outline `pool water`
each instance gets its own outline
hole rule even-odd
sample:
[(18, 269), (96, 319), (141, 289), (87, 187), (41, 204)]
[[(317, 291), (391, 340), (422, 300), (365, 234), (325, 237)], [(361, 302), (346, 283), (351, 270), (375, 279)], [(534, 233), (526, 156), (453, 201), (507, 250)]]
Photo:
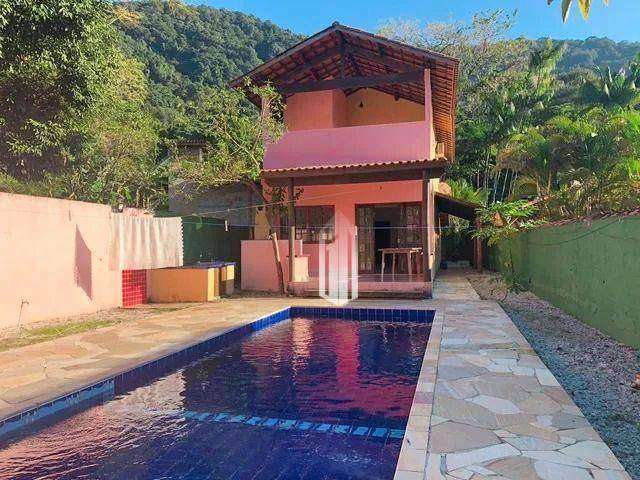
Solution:
[(430, 329), (427, 323), (294, 318), (242, 337), (202, 359), (176, 371), (119, 394), (110, 399), (43, 426), (29, 428), (0, 451), (0, 479), (64, 478), (116, 479), (392, 479)]

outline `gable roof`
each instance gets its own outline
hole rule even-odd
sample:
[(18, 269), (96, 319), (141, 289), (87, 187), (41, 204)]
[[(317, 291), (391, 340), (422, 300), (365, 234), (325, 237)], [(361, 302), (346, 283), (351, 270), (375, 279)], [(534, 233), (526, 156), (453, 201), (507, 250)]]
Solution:
[[(414, 47), (360, 30), (335, 23), (328, 28), (308, 38), (242, 76), (232, 81), (231, 86), (242, 87), (247, 79), (256, 85), (273, 84), (277, 89), (310, 82), (345, 77), (402, 74), (418, 69), (429, 68), (431, 75), (432, 97), (435, 133), (437, 141), (445, 143), (447, 159), (453, 160), (455, 156), (455, 120), (457, 100), (458, 60), (438, 53)], [(370, 87), (388, 94), (424, 105), (424, 85), (422, 80), (406, 83), (379, 85)], [(259, 99), (247, 91), (252, 102), (259, 106)], [(344, 89), (347, 96), (358, 89)]]

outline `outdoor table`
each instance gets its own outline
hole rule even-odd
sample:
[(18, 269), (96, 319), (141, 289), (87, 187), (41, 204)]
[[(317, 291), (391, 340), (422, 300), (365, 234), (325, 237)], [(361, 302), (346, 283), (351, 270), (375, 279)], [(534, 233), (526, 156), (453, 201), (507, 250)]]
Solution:
[[(382, 263), (381, 276), (383, 276), (385, 272), (386, 260), (386, 255), (392, 255), (392, 275), (395, 275), (396, 263), (397, 255), (406, 255), (408, 267), (408, 274), (412, 276), (412, 260), (414, 253), (419, 255), (415, 258), (419, 258), (419, 256), (422, 252), (422, 248), (418, 247), (398, 247), (394, 248), (383, 248), (378, 250), (382, 253)], [(418, 271), (418, 268), (415, 269)]]

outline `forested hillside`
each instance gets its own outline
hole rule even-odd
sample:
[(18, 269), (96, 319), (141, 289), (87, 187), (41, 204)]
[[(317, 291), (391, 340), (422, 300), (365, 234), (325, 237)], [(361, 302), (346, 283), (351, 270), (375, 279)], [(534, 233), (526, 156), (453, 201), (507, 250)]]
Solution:
[(119, 25), (124, 34), (124, 51), (142, 62), (148, 72), (151, 85), (151, 102), (158, 110), (161, 117), (171, 117), (180, 99), (193, 98), (200, 87), (206, 86), (221, 85), (227, 81), (246, 72), (286, 49), (304, 38), (272, 23), (244, 13), (202, 6), (187, 6), (179, 2), (152, 0), (139, 2), (128, 2), (120, 4), (130, 13)]
[[(592, 37), (584, 40), (556, 40), (557, 43), (566, 43), (567, 49), (563, 57), (558, 64), (558, 69), (559, 73), (565, 73), (577, 68), (594, 68), (597, 66), (601, 68), (609, 67), (615, 71), (626, 66), (640, 51), (640, 42), (614, 42), (612, 39)], [(544, 43), (544, 40), (536, 42), (538, 46)]]
[[(230, 79), (246, 72), (301, 40), (303, 36), (243, 13), (187, 4), (182, 0), (108, 1), (102, 0), (21, 0), (7, 3), (0, 13), (0, 190), (160, 209), (166, 202), (168, 177), (180, 178), (204, 189), (241, 179), (250, 183), (259, 175), (262, 157), (262, 133), (266, 127), (276, 135), (283, 129), (278, 117), (263, 119), (241, 93), (224, 87)], [(579, 139), (576, 148), (598, 140), (603, 151), (587, 148), (617, 174), (624, 170), (612, 159), (637, 159), (640, 139), (612, 148), (621, 126), (639, 122), (640, 60), (632, 60), (640, 50), (640, 44), (593, 38), (582, 41), (567, 41), (567, 51), (541, 40), (514, 39), (510, 31), (517, 22), (517, 15), (497, 10), (478, 13), (461, 22), (390, 21), (379, 33), (413, 45), (438, 50), (461, 59), (456, 161), (447, 176), (464, 180), (490, 194), (490, 202), (510, 196), (529, 176), (521, 172), (524, 160), (515, 163), (518, 141), (537, 139), (541, 152), (547, 152), (545, 133)], [(209, 146), (207, 161), (185, 166), (168, 161), (177, 140), (192, 137), (204, 139)], [(544, 174), (545, 199), (549, 190), (564, 181), (572, 159), (589, 159), (585, 152), (573, 152), (557, 159), (563, 177), (555, 170)], [(589, 165), (574, 172), (597, 172), (588, 180), (599, 188), (601, 178), (613, 185), (610, 177)], [(587, 73), (584, 68), (613, 69), (613, 76)], [(269, 88), (259, 92), (275, 102), (282, 100)], [(567, 184), (572, 188), (589, 183), (583, 179)], [(574, 128), (578, 133), (558, 132), (559, 128)], [(587, 123), (585, 113), (599, 109)], [(609, 211), (627, 202), (605, 206)], [(626, 192), (615, 199), (631, 198)], [(539, 164), (556, 166), (545, 159)], [(614, 73), (623, 66), (626, 73)], [(542, 185), (539, 177), (532, 184)]]
[[(219, 85), (253, 68), (299, 41), (305, 37), (248, 14), (204, 6), (186, 6), (178, 2), (150, 0), (122, 3), (133, 15), (128, 21), (120, 23), (120, 28), (125, 34), (125, 50), (145, 64), (155, 88), (156, 102), (168, 101), (167, 95), (172, 94), (184, 97), (192, 95), (198, 85)], [(576, 68), (610, 67), (616, 70), (628, 64), (640, 50), (640, 42), (615, 42), (609, 39), (592, 37), (585, 40), (558, 40), (568, 47), (558, 66), (559, 73), (564, 73)], [(532, 42), (537, 48), (543, 44), (544, 39)]]

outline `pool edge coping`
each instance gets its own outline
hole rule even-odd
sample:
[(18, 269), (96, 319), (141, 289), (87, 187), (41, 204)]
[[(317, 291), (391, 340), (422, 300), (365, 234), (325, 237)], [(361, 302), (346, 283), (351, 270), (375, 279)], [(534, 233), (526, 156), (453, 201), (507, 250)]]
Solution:
[(444, 308), (434, 308), (435, 314), (432, 323), (414, 396), (394, 476), (394, 480), (427, 480), (426, 471), (431, 422), (434, 396), (445, 315)]
[[(205, 346), (208, 342), (213, 342), (217, 339), (221, 340), (226, 335), (237, 333), (243, 333), (248, 328), (263, 326), (250, 331), (259, 330), (284, 320), (292, 318), (294, 312), (307, 310), (309, 314), (316, 315), (310, 310), (321, 310), (317, 314), (318, 319), (328, 315), (324, 313), (333, 310), (386, 310), (398, 312), (433, 312), (432, 329), (438, 315), (438, 308), (385, 308), (361, 306), (324, 306), (323, 307), (290, 304), (271, 312), (260, 315), (255, 319), (218, 331), (211, 335), (180, 345), (173, 349), (162, 350), (141, 360), (115, 372), (110, 372), (99, 378), (85, 381), (66, 393), (58, 394), (47, 400), (34, 402), (34, 404), (0, 418), (0, 441), (18, 431), (61, 411), (77, 407), (86, 402), (96, 399), (99, 395), (112, 394), (115, 390), (115, 382), (121, 377), (148, 368), (163, 361), (167, 361), (172, 357), (187, 354), (190, 350)], [(416, 393), (423, 374), (425, 358), (423, 363), (416, 387)], [(366, 318), (341, 317), (356, 320), (368, 320)], [(16, 425), (7, 429), (6, 424), (16, 423)], [(382, 320), (394, 321), (396, 317), (391, 318)], [(285, 318), (276, 318), (283, 313)]]
[[(8, 422), (19, 420), (23, 416), (35, 415), (40, 410), (46, 408), (50, 405), (70, 399), (90, 390), (97, 389), (106, 384), (115, 382), (116, 378), (150, 366), (155, 363), (167, 359), (172, 356), (182, 353), (240, 329), (248, 327), (268, 318), (291, 310), (292, 305), (287, 306), (259, 316), (255, 319), (227, 328), (219, 330), (212, 334), (191, 342), (175, 345), (173, 349), (164, 349), (148, 356), (144, 356), (137, 362), (113, 372), (108, 373), (96, 379), (87, 380), (66, 393), (58, 394), (47, 400), (34, 402), (34, 404), (0, 418), (0, 441), (7, 435), (16, 430), (27, 426), (56, 412), (51, 412), (8, 431), (3, 431), (3, 426)], [(93, 397), (85, 398), (80, 398), (65, 408), (70, 408)]]

